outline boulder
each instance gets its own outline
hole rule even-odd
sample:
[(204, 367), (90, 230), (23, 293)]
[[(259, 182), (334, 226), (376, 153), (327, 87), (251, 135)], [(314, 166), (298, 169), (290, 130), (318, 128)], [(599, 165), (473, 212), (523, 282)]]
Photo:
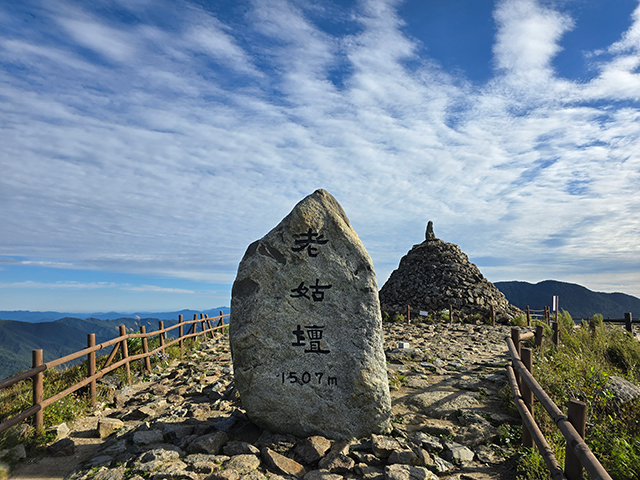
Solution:
[(290, 214), (264, 237), (249, 246), (239, 266), (232, 293), (229, 339), (232, 351), (235, 384), (248, 417), (263, 429), (304, 437), (320, 435), (333, 439), (343, 439), (385, 432), (389, 429), (391, 408), (383, 347), (381, 317), (373, 264), (342, 208), (330, 194), (323, 190), (318, 190), (298, 203)]

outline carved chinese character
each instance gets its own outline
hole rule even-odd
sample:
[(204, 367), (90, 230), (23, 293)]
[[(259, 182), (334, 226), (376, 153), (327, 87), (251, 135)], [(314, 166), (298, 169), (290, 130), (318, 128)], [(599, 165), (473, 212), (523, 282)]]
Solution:
[(324, 326), (318, 326), (314, 325), (312, 326), (305, 326), (309, 340), (309, 349), (304, 351), (307, 353), (315, 353), (326, 354), (330, 352), (329, 350), (322, 350), (320, 346), (322, 338)]
[(291, 346), (304, 346), (307, 344), (304, 342), (305, 338), (304, 331), (302, 330), (300, 325), (297, 325), (297, 329), (296, 330), (292, 332), (296, 337), (296, 342), (291, 344), (293, 345)]
[(301, 282), (297, 288), (293, 289), (290, 291), (294, 293), (290, 295), (293, 298), (301, 298), (303, 297), (309, 299), (311, 298), (307, 295), (309, 288), (304, 286), (304, 282), (305, 281)]
[(322, 245), (327, 243), (329, 239), (324, 239), (324, 235), (317, 233), (313, 233), (312, 228), (309, 228), (308, 232), (301, 234), (294, 234), (296, 246), (291, 248), (295, 252), (300, 252), (307, 248), (307, 252), (310, 257), (317, 257), (318, 253), (318, 249), (312, 245)]
[[(332, 286), (331, 284), (325, 285), (319, 285), (319, 279), (316, 279), (315, 285), (308, 287), (304, 286), (304, 281), (300, 283), (298, 287), (294, 289), (291, 289), (292, 294), (290, 296), (293, 298), (305, 298), (309, 299), (311, 298), (315, 301), (322, 301), (324, 298), (324, 290), (331, 288)], [(312, 294), (310, 298), (307, 294), (311, 288)]]

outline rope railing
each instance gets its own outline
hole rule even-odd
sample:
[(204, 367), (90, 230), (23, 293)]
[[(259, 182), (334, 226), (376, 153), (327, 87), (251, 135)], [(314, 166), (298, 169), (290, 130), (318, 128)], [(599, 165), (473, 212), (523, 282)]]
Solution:
[[(91, 404), (95, 406), (97, 395), (96, 381), (105, 375), (123, 366), (125, 367), (127, 381), (130, 382), (130, 363), (139, 360), (143, 360), (147, 371), (151, 370), (150, 357), (164, 351), (175, 344), (179, 344), (180, 352), (184, 353), (184, 341), (202, 335), (214, 338), (214, 332), (227, 326), (223, 321), (230, 316), (220, 311), (220, 315), (215, 317), (194, 314), (194, 320), (184, 321), (183, 315), (179, 315), (178, 323), (165, 329), (163, 321), (159, 321), (159, 330), (147, 332), (145, 326), (140, 326), (140, 333), (127, 333), (124, 325), (119, 326), (119, 337), (95, 345), (95, 334), (87, 334), (88, 347), (84, 349), (54, 360), (43, 363), (43, 349), (33, 350), (32, 368), (0, 382), (0, 391), (27, 379), (32, 378), (33, 403), (31, 407), (0, 423), (0, 433), (32, 416), (35, 416), (34, 426), (38, 432), (42, 430), (44, 422), (43, 414), (46, 407), (90, 384), (89, 395)], [(48, 398), (43, 398), (45, 371), (87, 355), (87, 378)], [(113, 345), (114, 347), (100, 369), (96, 372), (96, 352)], [(141, 338), (143, 353), (129, 356), (127, 340)], [(158, 335), (160, 345), (149, 352), (147, 338)], [(178, 337), (167, 342), (165, 334), (178, 328)], [(120, 351), (122, 359), (112, 364), (118, 351)], [(184, 335), (185, 324), (191, 326)], [(198, 332), (198, 324), (202, 328)]]

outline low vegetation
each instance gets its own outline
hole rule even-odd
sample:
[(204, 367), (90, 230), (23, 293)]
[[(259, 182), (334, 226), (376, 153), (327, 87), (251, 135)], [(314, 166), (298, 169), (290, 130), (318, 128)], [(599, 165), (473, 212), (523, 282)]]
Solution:
[[(587, 424), (585, 440), (609, 474), (616, 480), (640, 479), (640, 398), (624, 403), (613, 394), (609, 388), (611, 376), (618, 376), (640, 386), (640, 343), (620, 326), (602, 324), (602, 315), (597, 315), (576, 328), (568, 312), (563, 312), (558, 319), (561, 343), (557, 348), (546, 339), (541, 350), (534, 353), (533, 375), (558, 406), (566, 411), (567, 402), (573, 398), (587, 403)], [(562, 466), (564, 461), (565, 441), (554, 423), (540, 404), (535, 402), (535, 418)], [(525, 480), (550, 478), (542, 459), (535, 449), (520, 448), (518, 464), (520, 479)], [(505, 432), (503, 436), (509, 438), (513, 431)]]
[[(71, 422), (76, 418), (87, 413), (91, 407), (87, 386), (54, 403), (44, 410), (44, 431), (38, 435), (28, 422), (22, 422), (0, 434), (0, 450), (10, 448), (20, 443), (24, 444), (29, 448), (37, 448), (53, 440), (52, 434), (45, 433), (47, 428), (65, 422)], [(32, 381), (28, 379), (0, 391), (0, 424), (32, 406)], [(44, 399), (48, 398), (87, 378), (87, 362), (85, 362), (63, 369), (55, 368), (44, 372)], [(127, 382), (124, 366), (110, 373), (98, 382), (98, 402), (111, 402), (115, 388)], [(150, 356), (152, 371), (158, 372), (167, 367), (171, 360), (181, 357), (180, 348), (176, 345), (166, 348), (164, 353), (158, 353)], [(145, 371), (144, 359), (130, 363), (132, 380), (148, 381), (149, 372)], [(129, 356), (140, 354), (143, 350), (141, 337), (127, 340)], [(149, 351), (159, 347), (159, 338), (149, 337)], [(187, 340), (190, 344), (190, 350), (197, 349), (200, 337), (194, 340)], [(96, 359), (97, 368), (101, 367), (107, 357), (106, 355)], [(113, 363), (122, 359), (120, 350), (113, 359)]]

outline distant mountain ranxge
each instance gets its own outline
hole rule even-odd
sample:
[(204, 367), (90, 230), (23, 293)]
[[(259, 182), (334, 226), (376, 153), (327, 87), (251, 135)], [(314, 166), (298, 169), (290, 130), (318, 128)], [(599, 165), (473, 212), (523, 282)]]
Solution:
[(587, 318), (599, 313), (606, 318), (624, 318), (624, 313), (631, 312), (636, 319), (640, 313), (640, 299), (634, 296), (622, 293), (612, 293), (594, 292), (580, 285), (552, 280), (547, 280), (535, 284), (519, 281), (495, 282), (494, 284), (506, 297), (510, 303), (524, 310), (527, 305), (532, 309), (541, 309), (545, 306), (551, 306), (553, 295), (559, 295), (559, 309), (568, 311), (574, 319)]
[[(43, 349), (44, 361), (47, 362), (86, 348), (88, 333), (96, 333), (96, 344), (118, 337), (118, 325), (125, 325), (128, 331), (139, 332), (140, 326), (145, 326), (148, 332), (158, 330), (158, 321), (163, 320), (165, 328), (174, 325), (178, 322), (178, 315), (182, 314), (185, 320), (192, 320), (195, 313), (203, 313), (211, 317), (218, 316), (221, 310), (225, 315), (229, 313), (229, 307), (220, 307), (200, 312), (193, 310), (184, 310), (180, 312), (170, 312), (152, 313), (148, 318), (133, 318), (115, 313), (112, 320), (96, 318), (92, 316), (84, 319), (55, 312), (30, 312), (26, 311), (10, 312), (0, 312), (0, 380), (32, 367), (32, 350)], [(56, 321), (42, 320), (52, 315)], [(20, 321), (20, 318), (29, 318), (29, 321)]]

